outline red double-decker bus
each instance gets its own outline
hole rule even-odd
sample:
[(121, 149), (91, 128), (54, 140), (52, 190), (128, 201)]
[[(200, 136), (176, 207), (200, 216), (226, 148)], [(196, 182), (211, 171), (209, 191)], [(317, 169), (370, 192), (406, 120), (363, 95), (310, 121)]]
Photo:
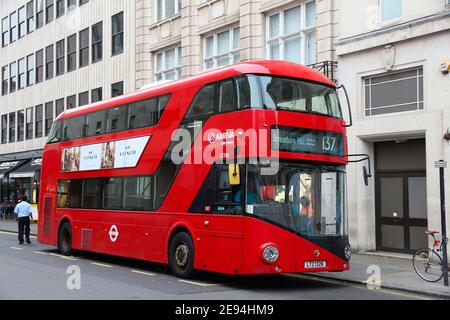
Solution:
[(279, 61), (257, 61), (242, 63), (205, 72), (196, 76), (143, 89), (127, 95), (64, 112), (55, 121), (43, 154), (38, 233), (39, 243), (57, 246), (62, 253), (68, 255), (75, 249), (169, 264), (170, 269), (177, 277), (190, 277), (194, 269), (230, 274), (258, 274), (349, 270), (350, 249), (347, 232), (346, 195), (346, 178), (347, 150), (346, 129), (334, 83), (321, 74), (301, 65)]

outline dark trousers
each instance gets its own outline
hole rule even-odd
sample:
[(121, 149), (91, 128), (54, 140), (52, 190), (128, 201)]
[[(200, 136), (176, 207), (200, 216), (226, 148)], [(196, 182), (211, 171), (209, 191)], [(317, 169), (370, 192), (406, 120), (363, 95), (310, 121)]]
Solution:
[(30, 242), (30, 218), (28, 217), (22, 217), (18, 219), (18, 224), (19, 232), (18, 239), (20, 243), (23, 243), (24, 241), (24, 230), (25, 232), (25, 237), (27, 242)]

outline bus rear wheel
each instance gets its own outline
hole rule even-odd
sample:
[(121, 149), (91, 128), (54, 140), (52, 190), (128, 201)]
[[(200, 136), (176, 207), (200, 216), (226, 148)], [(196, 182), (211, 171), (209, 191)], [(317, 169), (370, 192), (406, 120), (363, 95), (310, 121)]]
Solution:
[(58, 250), (64, 255), (68, 256), (72, 254), (72, 236), (71, 227), (70, 223), (66, 222), (61, 226), (61, 227), (59, 231), (58, 238)]
[(191, 238), (188, 234), (184, 232), (180, 232), (173, 237), (170, 243), (169, 248), (169, 267), (174, 275), (180, 278), (189, 278), (193, 273), (194, 255), (194, 251), (193, 242)]

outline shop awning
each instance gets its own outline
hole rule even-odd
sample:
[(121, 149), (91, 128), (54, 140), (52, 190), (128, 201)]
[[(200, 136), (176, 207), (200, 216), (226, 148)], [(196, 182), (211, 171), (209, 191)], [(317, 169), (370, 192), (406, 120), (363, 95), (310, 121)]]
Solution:
[(42, 161), (42, 159), (40, 158), (31, 161), (20, 167), (16, 167), (17, 169), (10, 171), (9, 176), (11, 178), (31, 178), (35, 177), (36, 172), (40, 170)]
[(0, 165), (0, 179), (2, 178), (8, 173), (24, 164), (27, 161), (25, 160), (16, 160), (14, 161), (1, 162)]

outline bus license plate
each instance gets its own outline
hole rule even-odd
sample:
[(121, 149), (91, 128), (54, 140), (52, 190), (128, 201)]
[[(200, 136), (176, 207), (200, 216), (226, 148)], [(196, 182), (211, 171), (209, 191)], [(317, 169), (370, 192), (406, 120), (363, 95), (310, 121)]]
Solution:
[(305, 269), (309, 269), (324, 268), (326, 267), (326, 261), (305, 261), (304, 264)]

